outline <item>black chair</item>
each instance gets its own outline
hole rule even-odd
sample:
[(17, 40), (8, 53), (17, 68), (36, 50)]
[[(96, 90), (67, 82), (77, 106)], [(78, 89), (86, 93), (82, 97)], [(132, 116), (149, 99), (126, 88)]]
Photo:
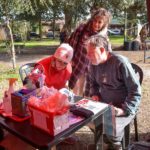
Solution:
[(19, 73), (22, 83), (23, 83), (25, 78), (31, 71), (35, 66), (35, 63), (29, 63), (22, 65), (19, 69)]
[[(130, 143), (130, 124), (128, 124), (125, 128), (124, 132), (124, 136), (122, 141), (123, 149), (127, 148)], [(136, 74), (138, 79), (139, 79), (140, 84), (142, 84), (143, 78), (143, 72), (141, 68), (137, 65), (133, 63), (131, 63), (132, 66)], [(134, 123), (135, 135), (135, 141), (139, 141), (138, 129), (137, 116), (137, 114), (134, 119)]]
[(150, 59), (150, 56), (148, 55), (150, 50), (149, 46), (150, 42), (150, 40), (145, 40), (144, 44), (143, 42), (144, 50), (144, 63), (146, 63), (146, 59)]

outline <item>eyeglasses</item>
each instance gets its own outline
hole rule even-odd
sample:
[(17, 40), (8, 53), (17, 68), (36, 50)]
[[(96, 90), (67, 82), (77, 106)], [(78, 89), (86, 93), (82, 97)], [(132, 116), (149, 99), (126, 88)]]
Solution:
[(65, 66), (68, 64), (68, 63), (58, 59), (56, 59), (57, 62)]

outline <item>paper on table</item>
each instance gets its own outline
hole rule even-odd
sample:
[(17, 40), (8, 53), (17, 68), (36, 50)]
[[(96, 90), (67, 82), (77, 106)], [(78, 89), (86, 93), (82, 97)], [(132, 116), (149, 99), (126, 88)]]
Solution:
[(105, 108), (108, 107), (108, 104), (107, 104), (100, 102), (95, 101), (86, 99), (84, 99), (80, 100), (78, 103), (77, 101), (77, 105), (86, 109), (90, 110), (95, 114), (96, 114)]
[(78, 116), (77, 116), (73, 114), (70, 112), (69, 115), (69, 124), (71, 125), (79, 122), (83, 120), (85, 118)]

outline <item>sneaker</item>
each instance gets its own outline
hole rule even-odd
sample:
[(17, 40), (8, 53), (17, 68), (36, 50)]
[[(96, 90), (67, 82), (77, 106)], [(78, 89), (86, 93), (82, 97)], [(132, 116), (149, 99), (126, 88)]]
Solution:
[(79, 141), (79, 138), (76, 136), (71, 136), (65, 139), (60, 143), (65, 144), (73, 145)]
[(150, 142), (150, 138), (146, 140), (148, 141), (146, 142)]
[(103, 148), (104, 150), (108, 150), (109, 146), (109, 144), (103, 143)]
[(122, 147), (122, 145), (111, 145), (108, 150), (123, 150)]
[[(97, 149), (95, 146), (95, 144), (91, 143), (93, 144), (88, 144), (87, 146), (87, 150), (93, 150)], [(97, 148), (100, 149), (100, 145), (98, 144), (97, 146), (99, 147)], [(104, 148), (104, 150), (105, 150), (105, 149)]]
[(107, 143), (103, 143), (103, 149), (106, 150), (123, 150), (122, 147), (122, 145), (115, 145), (111, 143), (107, 144), (109, 143), (105, 144)]

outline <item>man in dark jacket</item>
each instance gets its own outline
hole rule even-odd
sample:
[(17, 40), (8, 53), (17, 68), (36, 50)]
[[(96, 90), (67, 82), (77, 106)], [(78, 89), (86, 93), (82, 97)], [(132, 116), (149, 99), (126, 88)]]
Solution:
[(130, 63), (126, 57), (119, 55), (113, 53), (108, 51), (108, 43), (106, 39), (104, 37), (100, 36), (92, 36), (87, 42), (87, 56), (91, 63), (88, 74), (87, 79), (85, 94), (85, 96), (90, 97), (94, 100), (104, 102), (114, 106), (114, 107), (116, 114), (116, 135), (114, 136), (110, 136), (106, 135), (106, 139), (105, 142), (109, 144), (113, 145), (114, 149), (116, 150), (120, 150), (121, 148), (121, 143), (124, 133), (124, 129), (131, 121), (134, 117), (140, 103), (141, 97), (141, 87), (136, 75)]

